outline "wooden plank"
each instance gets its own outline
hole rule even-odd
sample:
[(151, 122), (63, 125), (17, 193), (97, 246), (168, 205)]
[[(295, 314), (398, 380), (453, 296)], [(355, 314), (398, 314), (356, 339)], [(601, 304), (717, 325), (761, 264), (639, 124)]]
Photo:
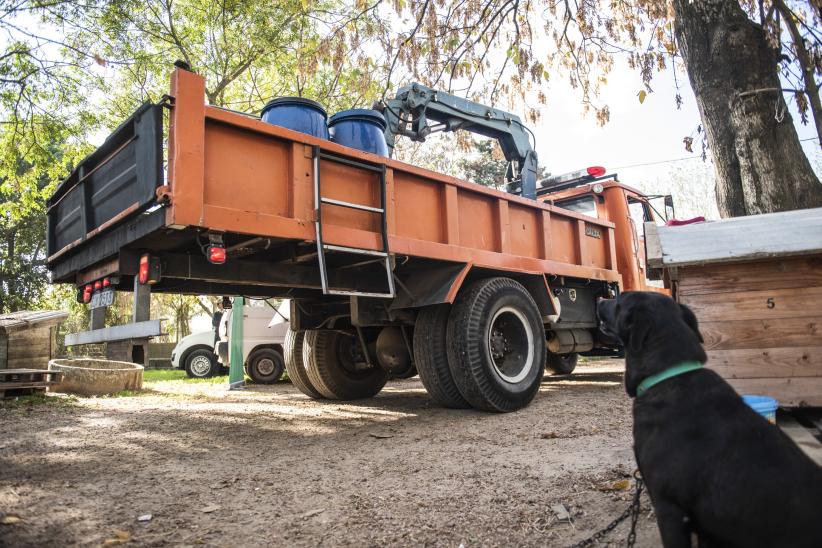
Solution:
[(735, 264), (723, 264), (683, 267), (679, 268), (679, 295), (690, 295), (771, 289), (790, 289), (822, 286), (822, 256), (809, 257), (739, 263)]
[(747, 394), (766, 395), (777, 399), (781, 407), (815, 406), (822, 406), (822, 376), (812, 378), (768, 378), (746, 379), (727, 379), (728, 383), (740, 394)]
[(661, 255), (649, 263), (654, 268), (758, 259), (769, 257), (781, 257), (822, 253), (822, 208), (793, 211), (724, 219), (719, 221), (681, 226), (671, 226), (659, 227), (657, 231)]
[(48, 339), (43, 339), (35, 343), (28, 345), (10, 345), (8, 353), (8, 361), (10, 362), (16, 359), (31, 359), (48, 358), (49, 356)]
[(58, 375), (62, 372), (52, 370), (30, 369), (21, 369), (17, 368), (15, 369), (7, 369), (0, 372), (0, 377), (4, 377), (22, 374), (49, 375)]
[(700, 322), (700, 331), (703, 337), (706, 350), (742, 349), (749, 348), (765, 348), (818, 346), (822, 337), (822, 316), (803, 318), (721, 321)]
[(822, 345), (812, 347), (788, 347), (753, 349), (715, 350), (708, 351), (708, 366), (726, 378), (808, 377), (822, 377)]
[(42, 370), (48, 369), (49, 356), (41, 356), (37, 357), (29, 357), (9, 359), (7, 364), (11, 368), (19, 368), (23, 367), (30, 368), (38, 368)]
[(30, 382), (21, 382), (17, 383), (13, 382), (5, 383), (0, 383), (0, 390), (24, 389), (39, 388), (46, 389), (51, 384), (55, 384), (48, 382), (44, 381), (40, 381)]
[(778, 425), (805, 454), (820, 466), (822, 466), (822, 445), (809, 430), (800, 424), (794, 417), (789, 414), (780, 414), (778, 418)]
[(818, 316), (822, 310), (822, 287), (810, 287), (798, 289), (780, 289), (726, 293), (719, 293), (707, 295), (679, 295), (679, 301), (689, 306), (700, 321), (729, 320), (794, 318)]

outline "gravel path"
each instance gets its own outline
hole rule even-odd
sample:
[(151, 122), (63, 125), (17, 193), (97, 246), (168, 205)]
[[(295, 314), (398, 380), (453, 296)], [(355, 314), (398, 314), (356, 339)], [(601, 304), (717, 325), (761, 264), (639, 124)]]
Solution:
[[(0, 524), (0, 546), (118, 545), (295, 546), (565, 546), (584, 538), (622, 512), (631, 498), (627, 480), (635, 466), (631, 446), (630, 402), (621, 386), (621, 362), (603, 361), (580, 367), (573, 376), (546, 378), (535, 401), (524, 411), (503, 415), (441, 409), (432, 405), (418, 379), (391, 382), (375, 399), (343, 404), (309, 400), (287, 383), (228, 392), (223, 384), (156, 383), (146, 395), (112, 398), (82, 398), (70, 405), (0, 406), (0, 519), (17, 523)], [(660, 542), (646, 497), (638, 535), (638, 546), (656, 546)], [(609, 540), (615, 545), (623, 545), (628, 525), (623, 523)], [(557, 519), (557, 504), (569, 510), (571, 519)], [(149, 513), (150, 521), (137, 521)]]

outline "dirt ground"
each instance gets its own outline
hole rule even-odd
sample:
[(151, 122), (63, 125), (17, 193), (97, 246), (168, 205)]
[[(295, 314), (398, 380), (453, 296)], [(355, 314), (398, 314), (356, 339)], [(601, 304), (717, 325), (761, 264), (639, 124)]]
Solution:
[[(0, 546), (116, 545), (295, 546), (566, 546), (583, 539), (625, 510), (633, 493), (628, 481), (635, 465), (631, 447), (630, 402), (621, 386), (622, 372), (619, 360), (580, 366), (574, 376), (546, 377), (539, 395), (526, 410), (504, 415), (442, 409), (431, 404), (419, 380), (393, 381), (374, 399), (345, 404), (310, 400), (287, 383), (228, 392), (224, 384), (154, 383), (145, 394), (127, 397), (81, 398), (71, 404), (0, 406), (0, 518), (16, 523), (0, 524)], [(659, 536), (646, 495), (638, 529), (638, 546), (658, 546)], [(623, 545), (629, 525), (625, 521), (608, 539), (615, 545)], [(556, 505), (563, 505), (572, 517), (559, 520)], [(150, 521), (137, 520), (150, 513)]]

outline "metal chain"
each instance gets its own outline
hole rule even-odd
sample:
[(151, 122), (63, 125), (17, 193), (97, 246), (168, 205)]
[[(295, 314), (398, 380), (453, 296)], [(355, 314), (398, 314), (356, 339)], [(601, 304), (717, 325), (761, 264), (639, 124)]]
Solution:
[(634, 546), (636, 539), (636, 527), (640, 511), (641, 497), (641, 493), (643, 489), (643, 480), (638, 470), (633, 474), (636, 481), (634, 496), (631, 504), (624, 512), (605, 527), (595, 533), (590, 537), (573, 545), (568, 548), (581, 548), (590, 546), (598, 542), (613, 531), (618, 525), (630, 516), (631, 518), (631, 527), (627, 538), (626, 545), (629, 548)]

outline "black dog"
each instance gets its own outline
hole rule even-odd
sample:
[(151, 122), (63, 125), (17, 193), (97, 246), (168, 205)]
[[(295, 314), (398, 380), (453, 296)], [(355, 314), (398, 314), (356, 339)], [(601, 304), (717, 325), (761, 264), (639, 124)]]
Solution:
[(753, 411), (717, 373), (697, 365), (707, 361), (694, 312), (661, 294), (629, 291), (615, 299), (599, 301), (598, 312), (604, 333), (621, 341), (626, 351), (625, 387), (628, 395), (635, 398), (633, 408), (635, 457), (650, 494), (665, 548), (691, 546), (691, 533), (697, 534), (700, 546), (759, 547), (822, 547), (822, 469), (807, 457), (781, 430)]

